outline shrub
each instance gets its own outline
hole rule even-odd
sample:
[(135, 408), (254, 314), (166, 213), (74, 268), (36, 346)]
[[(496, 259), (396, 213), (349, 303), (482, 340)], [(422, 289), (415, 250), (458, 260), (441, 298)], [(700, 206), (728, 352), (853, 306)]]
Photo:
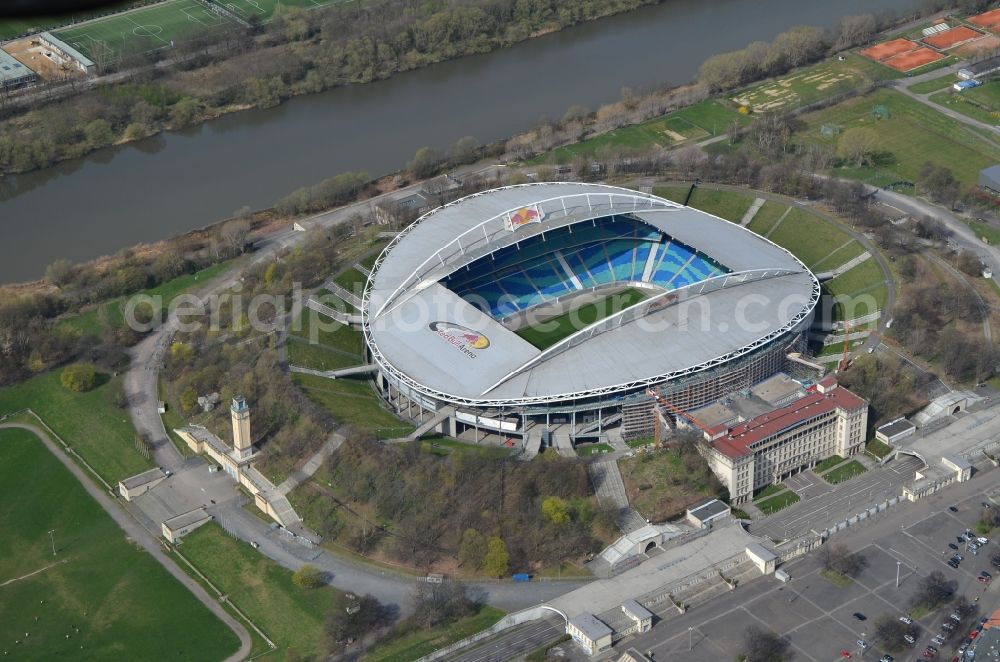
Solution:
[(63, 386), (68, 389), (77, 392), (85, 392), (91, 390), (96, 384), (96, 372), (93, 366), (89, 364), (73, 364), (66, 367), (61, 374), (60, 380)]

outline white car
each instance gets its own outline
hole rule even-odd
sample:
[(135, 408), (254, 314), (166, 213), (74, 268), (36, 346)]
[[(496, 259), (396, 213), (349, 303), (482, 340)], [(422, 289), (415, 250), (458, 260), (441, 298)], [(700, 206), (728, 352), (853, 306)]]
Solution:
[(943, 636), (939, 634), (932, 639), (932, 643), (939, 645), (942, 645), (945, 641)]
[(914, 637), (909, 634), (905, 634), (903, 638), (908, 644), (912, 645), (916, 643), (916, 641)]
[(906, 616), (902, 616), (899, 618), (899, 622), (900, 621), (907, 625), (912, 625), (913, 622), (912, 619)]
[(980, 537), (976, 539), (976, 541), (980, 546), (985, 545), (989, 543), (988, 539), (984, 537)]
[(868, 646), (866, 642), (862, 640), (858, 640), (856, 643), (861, 650), (866, 650)]

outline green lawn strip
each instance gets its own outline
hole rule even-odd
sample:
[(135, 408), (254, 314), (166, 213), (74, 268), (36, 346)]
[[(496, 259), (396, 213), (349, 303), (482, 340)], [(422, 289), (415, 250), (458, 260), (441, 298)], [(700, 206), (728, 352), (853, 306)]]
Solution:
[(118, 329), (124, 325), (124, 309), (128, 299), (132, 297), (147, 296), (156, 298), (165, 314), (171, 303), (180, 295), (220, 274), (233, 266), (232, 260), (210, 266), (193, 274), (185, 274), (153, 288), (141, 291), (129, 297), (121, 297), (95, 305), (82, 312), (67, 316), (59, 320), (59, 324), (76, 329), (85, 334), (98, 335), (106, 328)]
[(948, 73), (925, 81), (908, 86), (908, 90), (917, 94), (927, 94), (941, 90), (949, 86), (958, 80), (954, 73)]
[(606, 149), (621, 148), (641, 149), (656, 146), (671, 147), (723, 134), (734, 121), (744, 125), (749, 124), (750, 118), (739, 113), (726, 102), (716, 99), (708, 99), (657, 118), (604, 133), (585, 140), (558, 148), (552, 152), (535, 157), (527, 161), (526, 165), (569, 163), (580, 157), (591, 157)]
[(984, 222), (974, 221), (969, 221), (969, 226), (981, 240), (986, 238), (986, 242), (991, 245), (996, 245), (1000, 244), (1000, 230), (989, 224)]
[(759, 501), (754, 501), (754, 504), (764, 513), (768, 515), (781, 510), (799, 501), (800, 497), (794, 492), (790, 490)]
[(873, 285), (884, 283), (884, 275), (876, 259), (870, 258), (836, 277), (823, 283), (824, 286), (829, 293), (835, 296), (845, 295), (849, 296), (871, 289)]
[(965, 115), (992, 125), (996, 124), (1000, 115), (1000, 80), (994, 80), (974, 88), (967, 89), (961, 92), (955, 91), (950, 88), (931, 96), (931, 101)]
[(311, 309), (304, 309), (301, 315), (293, 321), (289, 331), (290, 339), (295, 338), (310, 344), (314, 344), (328, 347), (358, 359), (351, 365), (356, 365), (362, 362), (363, 350), (363, 336), (361, 332), (353, 327), (339, 323), (334, 320)]
[[(365, 429), (386, 431), (391, 436), (399, 437), (404, 436), (413, 430), (413, 426), (399, 419), (380, 405), (381, 401), (373, 391), (367, 382), (348, 378), (334, 380), (302, 374), (293, 374), (292, 379), (303, 391), (312, 400), (329, 411), (338, 422), (357, 426)], [(380, 438), (387, 438), (380, 434)]]
[(819, 271), (823, 271), (836, 269), (865, 252), (864, 246), (859, 242), (852, 238), (834, 249), (814, 265), (814, 270)]
[[(174, 408), (168, 403), (165, 413), (160, 415), (164, 425), (171, 440), (183, 457), (193, 457), (195, 454), (181, 438), (173, 430), (188, 425), (188, 421)], [(164, 389), (161, 378), (160, 393), (163, 397)]]
[(222, 592), (281, 649), (293, 648), (305, 658), (320, 659), (328, 652), (323, 627), (325, 616), (338, 592), (333, 587), (327, 586), (317, 589), (302, 589), (292, 584), (292, 572), (279, 565), (248, 545), (229, 536), (216, 524), (208, 524), (186, 536), (178, 550)]
[(636, 448), (652, 444), (656, 441), (654, 437), (645, 437), (626, 441), (626, 444), (631, 448)]
[(588, 457), (594, 454), (608, 453), (613, 452), (613, 448), (609, 445), (604, 443), (595, 443), (593, 444), (583, 444), (576, 447), (576, 452), (578, 456), (584, 457)]
[(350, 315), (358, 314), (360, 311), (352, 304), (325, 289), (320, 289), (315, 292), (312, 298), (321, 303), (340, 312)]
[(851, 236), (832, 223), (799, 208), (793, 208), (778, 227), (768, 236), (769, 240), (787, 249), (809, 267), (826, 257), (833, 248), (844, 244)]
[(475, 615), (460, 620), (450, 625), (410, 632), (391, 637), (380, 643), (368, 652), (365, 658), (367, 662), (410, 662), (441, 648), (479, 632), (493, 625), (504, 616), (505, 612), (488, 605), (482, 605)]
[(510, 455), (511, 450), (507, 448), (488, 444), (477, 444), (440, 436), (425, 436), (421, 442), (421, 450), (443, 456), (452, 454), (467, 455), (476, 455), (491, 458), (501, 458)]
[(622, 292), (583, 306), (577, 309), (535, 325), (522, 328), (516, 332), (520, 337), (540, 349), (545, 349), (601, 319), (621, 311), (645, 299), (647, 294), (631, 288)]
[(357, 355), (347, 354), (339, 350), (320, 344), (313, 344), (296, 336), (290, 336), (286, 346), (287, 360), (290, 365), (318, 370), (333, 370), (356, 366), (362, 364), (362, 358)]
[(367, 281), (367, 276), (355, 267), (351, 267), (332, 278), (334, 282), (350, 292), (360, 296)]
[(697, 187), (688, 206), (693, 207), (732, 222), (739, 223), (754, 201), (755, 195), (736, 191)]
[(754, 495), (754, 499), (763, 499), (775, 495), (788, 489), (783, 483), (779, 483), (766, 486), (757, 491)]
[[(0, 430), (0, 498), (5, 506), (0, 514), (0, 578), (4, 581), (42, 570), (37, 574), (8, 584), (0, 590), (0, 638), (16, 658), (40, 660), (83, 660), (224, 659), (239, 648), (236, 636), (144, 550), (136, 546), (52, 453), (32, 434), (19, 430)], [(52, 557), (49, 531), (53, 532), (57, 555)], [(63, 562), (46, 570), (42, 569), (54, 562)]]
[(767, 200), (747, 226), (752, 231), (762, 236), (768, 233), (788, 209), (786, 205), (770, 200)]
[(813, 467), (812, 471), (817, 474), (821, 474), (823, 472), (829, 470), (845, 461), (845, 458), (838, 455), (831, 455), (818, 463)]
[(110, 398), (113, 391), (121, 388), (122, 376), (110, 379), (105, 375), (101, 385), (86, 393), (76, 393), (61, 386), (59, 372), (53, 371), (0, 390), (0, 416), (30, 408), (107, 482), (113, 485), (122, 479), (141, 472), (153, 466), (152, 462), (141, 456), (135, 447), (135, 432), (126, 412), (114, 406)]
[(861, 463), (856, 460), (850, 460), (850, 461), (821, 475), (823, 479), (832, 484), (838, 484), (851, 479), (863, 473), (867, 470)]
[(892, 447), (877, 439), (873, 439), (866, 444), (866, 451), (870, 454), (880, 459), (882, 459), (892, 451)]
[[(920, 168), (929, 160), (952, 170), (956, 178), (967, 187), (977, 182), (979, 170), (1000, 160), (1000, 144), (967, 126), (894, 90), (881, 89), (872, 93), (845, 101), (820, 111), (803, 115), (807, 128), (797, 134), (799, 142), (811, 142), (835, 147), (839, 136), (822, 136), (819, 128), (825, 124), (832, 124), (844, 130), (861, 127), (873, 128), (877, 134), (878, 165), (859, 168), (852, 165), (834, 169), (836, 175), (870, 182), (877, 185), (899, 180), (916, 181)], [(872, 110), (877, 106), (885, 106), (891, 117), (877, 120)]]
[(822, 577), (839, 588), (846, 588), (853, 584), (853, 579), (847, 576), (828, 569), (824, 569), (819, 573)]
[(671, 201), (683, 204), (691, 187), (689, 186), (657, 186), (653, 188), (653, 194)]

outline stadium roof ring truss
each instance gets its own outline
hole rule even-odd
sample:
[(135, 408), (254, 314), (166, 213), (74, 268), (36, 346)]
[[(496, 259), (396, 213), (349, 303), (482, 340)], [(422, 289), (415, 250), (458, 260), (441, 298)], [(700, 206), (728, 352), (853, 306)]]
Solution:
[[(386, 378), (437, 401), (480, 408), (512, 408), (623, 394), (713, 369), (765, 347), (808, 326), (820, 295), (818, 279), (788, 251), (738, 225), (655, 196), (606, 185), (574, 183), (546, 183), (510, 186), (474, 194), (428, 212), (393, 239), (376, 260), (363, 293), (361, 312), (365, 341), (372, 358)], [(541, 351), (501, 324), (501, 315), (474, 306), (443, 284), (449, 277), (487, 265), (483, 281), (502, 285), (509, 276), (489, 271), (498, 259), (520, 259), (520, 250), (533, 250), (560, 236), (564, 247), (546, 246), (537, 259), (550, 261), (545, 274), (566, 280), (551, 287), (572, 289), (596, 274), (565, 240), (576, 232), (595, 232), (600, 222), (619, 223), (627, 221), (637, 227), (636, 234), (590, 242), (589, 246), (603, 245), (598, 267), (614, 266), (610, 245), (627, 241), (651, 245), (642, 276), (648, 278), (655, 253), (662, 261), (673, 247), (688, 257), (658, 294), (581, 329)], [(758, 329), (729, 329), (724, 321), (715, 329), (690, 331), (680, 312), (682, 302), (706, 302), (725, 319), (732, 319), (749, 296), (763, 302)], [(531, 291), (528, 307), (545, 292), (519, 262), (516, 270)], [(641, 248), (633, 249), (631, 280), (639, 280)], [(691, 282), (681, 280), (696, 267), (715, 270)], [(666, 330), (653, 335), (641, 322), (658, 323)]]

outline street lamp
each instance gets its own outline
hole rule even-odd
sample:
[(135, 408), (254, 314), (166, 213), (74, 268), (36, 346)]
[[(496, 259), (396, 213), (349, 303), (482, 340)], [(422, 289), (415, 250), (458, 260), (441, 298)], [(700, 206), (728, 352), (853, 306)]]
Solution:
[(50, 538), (52, 548), (52, 552), (53, 556), (56, 556), (56, 552), (54, 544), (54, 529), (48, 531)]
[(693, 627), (688, 627), (689, 633), (689, 652), (692, 650), (693, 646)]

